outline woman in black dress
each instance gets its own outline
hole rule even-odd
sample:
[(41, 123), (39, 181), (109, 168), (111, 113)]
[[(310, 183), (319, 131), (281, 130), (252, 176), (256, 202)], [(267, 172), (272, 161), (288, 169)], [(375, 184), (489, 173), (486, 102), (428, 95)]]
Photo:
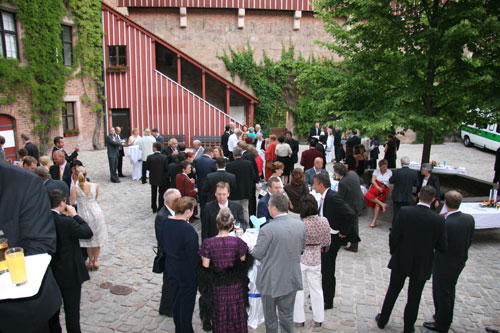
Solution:
[(172, 307), (176, 332), (193, 332), (192, 319), (197, 291), (197, 282), (195, 270), (195, 266), (200, 260), (198, 253), (198, 236), (195, 230), (188, 222), (196, 206), (196, 200), (190, 197), (182, 197), (174, 200), (171, 207), (175, 212), (175, 216), (169, 216), (164, 222), (161, 233), (161, 244), (165, 252), (165, 270), (168, 276), (169, 284), (172, 294)]
[(431, 209), (434, 210), (438, 208), (440, 204), (440, 185), (438, 176), (432, 173), (433, 168), (432, 164), (428, 163), (424, 163), (421, 168), (421, 172), (418, 179), (417, 194), (416, 198), (418, 199), (418, 193), (420, 192), (421, 188), (427, 185), (433, 186), (436, 192), (435, 201), (431, 205)]
[(384, 159), (388, 161), (388, 168), (392, 169), (397, 167), (396, 166), (396, 145), (394, 140), (394, 136), (392, 134), (388, 135), (387, 141), (385, 145), (384, 152), (385, 152)]

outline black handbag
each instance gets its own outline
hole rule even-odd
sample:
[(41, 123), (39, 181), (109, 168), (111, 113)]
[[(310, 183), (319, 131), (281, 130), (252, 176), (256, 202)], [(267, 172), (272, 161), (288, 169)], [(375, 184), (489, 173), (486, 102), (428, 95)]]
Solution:
[(153, 265), (152, 272), (154, 273), (158, 273), (160, 274), (164, 272), (165, 268), (165, 253), (166, 252), (162, 251), (159, 252), (157, 247), (153, 247), (153, 250), (156, 254)]

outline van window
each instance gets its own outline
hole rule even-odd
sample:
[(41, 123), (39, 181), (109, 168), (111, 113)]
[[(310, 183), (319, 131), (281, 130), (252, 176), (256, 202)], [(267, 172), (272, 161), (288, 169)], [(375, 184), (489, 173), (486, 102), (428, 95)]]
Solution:
[(496, 132), (499, 133), (500, 133), (500, 124), (497, 124), (496, 127)]
[(491, 125), (489, 125), (488, 130), (490, 131), (494, 131), (495, 130), (495, 126), (497, 125), (493, 124)]

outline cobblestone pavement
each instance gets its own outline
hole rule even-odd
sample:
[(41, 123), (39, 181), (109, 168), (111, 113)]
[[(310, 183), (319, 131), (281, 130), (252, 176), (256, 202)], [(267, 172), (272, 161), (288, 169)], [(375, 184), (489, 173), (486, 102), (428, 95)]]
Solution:
[[(127, 177), (119, 184), (110, 183), (106, 151), (81, 152), (80, 158), (85, 165), (92, 181), (99, 184), (99, 202), (105, 214), (109, 236), (108, 244), (101, 249), (100, 270), (90, 273), (92, 279), (83, 284), (81, 307), (82, 332), (174, 332), (173, 319), (158, 315), (162, 276), (151, 272), (154, 255), (152, 248), (156, 243), (154, 233), (154, 215), (150, 208), (150, 187)], [(369, 228), (370, 212), (360, 219), (360, 251), (355, 254), (341, 249), (337, 259), (337, 285), (334, 309), (327, 311), (323, 328), (323, 332), (379, 332), (374, 319), (381, 307), (389, 281), (390, 271), (387, 267), (389, 256), (388, 248), (389, 216), (384, 216), (376, 229)], [(500, 248), (500, 230), (477, 231), (472, 245), (467, 266), (460, 277), (457, 287), (455, 313), (451, 332), (484, 332), (486, 326), (500, 329), (500, 259), (498, 255)], [(470, 150), (457, 144), (445, 145), (440, 156), (447, 159), (452, 166), (452, 158), (445, 155), (462, 156), (466, 153), (474, 155), (474, 168), (481, 167), (480, 173), (493, 168), (494, 155), (477, 149)], [(416, 324), (417, 331), (426, 332), (422, 327), (423, 321), (431, 320), (433, 312), (432, 287), (430, 280), (425, 287)], [(402, 332), (402, 315), (406, 299), (406, 286), (396, 304), (390, 320), (384, 332)], [(130, 287), (134, 291), (126, 296), (116, 296), (100, 286), (106, 282)], [(402, 145), (401, 153), (418, 160), (420, 155), (419, 145)], [(202, 332), (197, 306), (193, 318), (195, 332)], [(299, 332), (311, 332), (312, 315), (308, 309), (306, 327)], [(124, 159), (124, 174), (131, 175), (131, 165)], [(258, 329), (250, 332), (265, 332), (262, 324)], [(195, 224), (198, 232), (200, 228), (198, 219)], [(492, 162), (480, 164), (481, 159)], [(435, 154), (439, 149), (432, 148)], [(470, 167), (464, 161), (463, 166)]]

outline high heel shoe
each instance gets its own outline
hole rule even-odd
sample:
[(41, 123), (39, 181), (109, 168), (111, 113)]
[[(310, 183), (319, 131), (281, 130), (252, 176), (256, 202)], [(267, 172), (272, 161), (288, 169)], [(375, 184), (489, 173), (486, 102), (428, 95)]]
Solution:
[(93, 264), (93, 270), (98, 270), (100, 266), (97, 264)]
[(377, 226), (374, 224), (370, 224), (369, 228), (370, 226), (370, 228), (374, 228)]
[(87, 262), (86, 267), (88, 271), (93, 271), (94, 269), (94, 268), (93, 264), (88, 263)]

